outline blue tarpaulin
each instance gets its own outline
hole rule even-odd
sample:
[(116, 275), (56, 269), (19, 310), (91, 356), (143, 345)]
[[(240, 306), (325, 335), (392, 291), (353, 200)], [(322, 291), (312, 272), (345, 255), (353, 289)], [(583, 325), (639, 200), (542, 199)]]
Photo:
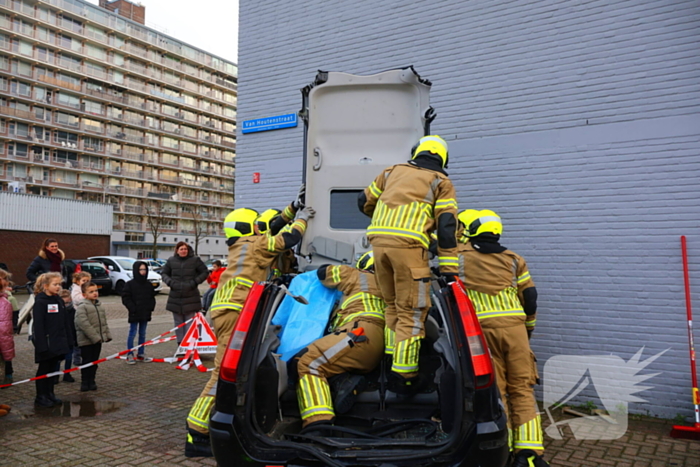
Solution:
[(300, 295), (306, 298), (310, 304), (306, 305), (298, 302), (289, 296), (285, 296), (273, 319), (271, 324), (283, 326), (279, 336), (281, 342), (277, 352), (281, 354), (281, 359), (288, 362), (295, 354), (312, 342), (324, 335), (330, 314), (334, 305), (342, 294), (339, 290), (326, 288), (319, 280), (316, 271), (310, 271), (295, 277), (290, 284), (289, 291), (295, 295)]

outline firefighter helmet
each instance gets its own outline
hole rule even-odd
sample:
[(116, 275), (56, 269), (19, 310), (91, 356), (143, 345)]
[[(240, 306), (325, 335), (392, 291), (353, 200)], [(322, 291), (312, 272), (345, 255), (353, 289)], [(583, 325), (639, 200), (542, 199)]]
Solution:
[(258, 216), (258, 212), (252, 209), (246, 208), (240, 208), (232, 211), (227, 215), (224, 221), (224, 231), (227, 238), (250, 236), (254, 234), (254, 222)]
[(475, 237), (484, 233), (490, 233), (496, 235), (501, 235), (503, 230), (501, 218), (493, 211), (489, 210), (480, 210), (471, 220), (466, 226), (466, 234), (470, 237)]
[(420, 154), (426, 152), (440, 157), (443, 168), (447, 168), (449, 156), (448, 153), (448, 144), (444, 139), (437, 135), (429, 135), (421, 138), (412, 149), (411, 152), (412, 159), (414, 159)]
[(258, 216), (255, 222), (258, 228), (259, 233), (263, 234), (269, 230), (272, 219), (279, 215), (281, 211), (276, 209), (268, 209)]
[(373, 251), (371, 250), (362, 255), (358, 260), (356, 264), (356, 268), (362, 270), (373, 272), (374, 270), (374, 260)]

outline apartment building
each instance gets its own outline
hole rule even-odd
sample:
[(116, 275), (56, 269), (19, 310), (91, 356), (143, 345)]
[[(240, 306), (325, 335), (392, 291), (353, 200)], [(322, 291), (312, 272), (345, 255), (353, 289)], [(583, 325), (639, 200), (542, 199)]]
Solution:
[(113, 206), (113, 253), (134, 255), (150, 252), (150, 220), (160, 220), (159, 243), (169, 247), (160, 256), (167, 256), (176, 239), (194, 242), (196, 232), (202, 255), (220, 256), (226, 253), (221, 220), (233, 206), (237, 91), (237, 66), (166, 35), (93, 4), (78, 0), (0, 0), (0, 185), (1, 189), (61, 198), (108, 203)]

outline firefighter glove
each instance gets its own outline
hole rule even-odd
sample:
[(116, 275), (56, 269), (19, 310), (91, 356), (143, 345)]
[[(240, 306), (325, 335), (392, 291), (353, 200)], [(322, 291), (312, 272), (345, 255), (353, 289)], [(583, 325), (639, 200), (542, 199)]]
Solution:
[(315, 211), (309, 206), (307, 206), (297, 213), (296, 218), (300, 220), (304, 220), (307, 221), (315, 216)]
[(302, 184), (299, 189), (297, 197), (292, 203), (292, 205), (295, 210), (299, 210), (305, 206), (305, 184)]

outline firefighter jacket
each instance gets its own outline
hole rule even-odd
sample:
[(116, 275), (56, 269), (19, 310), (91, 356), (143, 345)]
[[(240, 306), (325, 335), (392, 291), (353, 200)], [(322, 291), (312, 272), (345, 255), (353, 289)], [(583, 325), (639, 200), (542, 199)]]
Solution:
[(324, 286), (340, 290), (343, 294), (335, 317), (332, 322), (332, 330), (339, 328), (358, 319), (374, 322), (383, 328), (385, 324), (384, 310), (386, 305), (381, 296), (374, 274), (369, 272), (360, 270), (351, 266), (341, 265), (336, 266), (324, 265), (317, 270), (318, 277)]
[(361, 211), (372, 217), (372, 221), (366, 232), (373, 246), (401, 248), (429, 247), (431, 231), (437, 230), (438, 243), (437, 248), (440, 269), (442, 273), (457, 274), (457, 249), (456, 232), (457, 206), (455, 188), (445, 173), (420, 166), (416, 160), (387, 168), (365, 189), (359, 200)]
[(536, 318), (536, 293), (535, 284), (531, 277), (525, 259), (504, 247), (497, 248), (499, 252), (485, 253), (476, 250), (469, 240), (463, 237), (459, 244), (459, 275), (475, 308), (478, 319), (483, 327), (507, 327), (525, 323), (528, 329), (534, 329)]
[(240, 312), (250, 289), (255, 282), (268, 280), (271, 268), (280, 255), (300, 242), (306, 229), (306, 220), (296, 220), (291, 226), (289, 231), (283, 231), (275, 235), (266, 235), (243, 237), (236, 237), (229, 239), (228, 265), (226, 270), (220, 277), (219, 285), (211, 306), (212, 316), (222, 310), (228, 309)]

